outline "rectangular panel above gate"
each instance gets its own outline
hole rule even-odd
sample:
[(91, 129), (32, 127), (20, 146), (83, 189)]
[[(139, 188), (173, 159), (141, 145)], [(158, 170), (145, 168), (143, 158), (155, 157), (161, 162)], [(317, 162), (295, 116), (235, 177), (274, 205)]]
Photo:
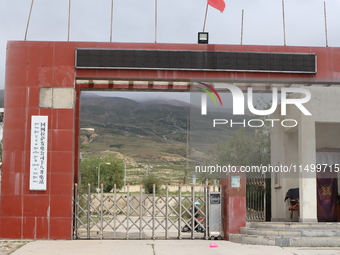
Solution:
[(288, 73), (316, 73), (316, 54), (310, 53), (284, 53), (250, 52), (235, 52), (213, 51), (196, 51), (154, 50), (100, 49), (76, 49), (76, 68), (81, 69), (135, 69), (158, 70), (184, 70), (207, 71), (224, 71), (247, 72), (265, 72)]

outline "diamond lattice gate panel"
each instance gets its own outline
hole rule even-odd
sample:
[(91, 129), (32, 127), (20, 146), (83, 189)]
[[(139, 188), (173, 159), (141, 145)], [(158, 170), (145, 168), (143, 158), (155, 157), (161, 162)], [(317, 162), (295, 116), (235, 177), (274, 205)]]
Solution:
[(182, 192), (182, 186), (178, 186), (178, 191), (170, 193), (167, 185), (163, 196), (156, 195), (155, 185), (152, 194), (145, 194), (141, 185), (139, 192), (130, 192), (128, 185), (127, 192), (119, 192), (115, 185), (112, 193), (103, 193), (103, 184), (99, 193), (91, 193), (91, 187), (89, 184), (86, 192), (81, 194), (77, 184), (75, 185), (74, 212), (74, 239), (186, 239), (194, 239), (201, 238), (208, 239), (208, 218), (209, 204), (207, 203), (209, 191), (209, 186), (203, 186), (199, 191), (195, 191), (195, 187), (191, 185), (191, 192)]

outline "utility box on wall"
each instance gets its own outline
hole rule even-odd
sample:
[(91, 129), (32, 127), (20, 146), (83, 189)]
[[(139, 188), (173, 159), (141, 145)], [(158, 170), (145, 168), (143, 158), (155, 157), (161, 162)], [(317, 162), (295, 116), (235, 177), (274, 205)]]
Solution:
[(222, 185), (223, 203), (223, 214), (224, 238), (229, 241), (229, 234), (240, 234), (240, 227), (245, 227), (246, 223), (246, 182), (244, 173), (236, 172), (238, 173), (221, 174), (220, 184)]

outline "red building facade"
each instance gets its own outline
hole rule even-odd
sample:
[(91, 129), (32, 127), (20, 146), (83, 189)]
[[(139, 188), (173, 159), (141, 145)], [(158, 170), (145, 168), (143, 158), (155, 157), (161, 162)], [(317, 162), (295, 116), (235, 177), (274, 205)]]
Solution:
[[(72, 239), (73, 203), (73, 185), (77, 182), (79, 163), (79, 115), (81, 90), (100, 89), (105, 90), (190, 91), (190, 80), (195, 79), (207, 80), (218, 79), (226, 81), (253, 82), (262, 83), (266, 86), (274, 81), (280, 82), (287, 81), (291, 83), (300, 82), (307, 84), (331, 84), (340, 82), (340, 48), (272, 46), (222, 45), (184, 44), (153, 44), (74, 42), (45, 42), (13, 41), (8, 43), (7, 48), (5, 95), (5, 109), (2, 176), (0, 207), (0, 238), (27, 239)], [(316, 54), (316, 72), (298, 72), (290, 71), (280, 72), (248, 70), (189, 70), (190, 68), (123, 68), (83, 67), (77, 66), (76, 49), (135, 50), (143, 50), (169, 52), (175, 51), (206, 52), (248, 52), (255, 53)], [(31, 116), (48, 116), (48, 135), (46, 175), (46, 190), (30, 190)]]

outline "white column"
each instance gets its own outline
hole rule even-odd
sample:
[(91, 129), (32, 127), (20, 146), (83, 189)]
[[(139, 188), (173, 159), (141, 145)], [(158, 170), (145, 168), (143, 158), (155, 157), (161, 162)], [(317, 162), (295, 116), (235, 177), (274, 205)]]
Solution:
[[(317, 222), (317, 200), (316, 177), (316, 173), (314, 172), (301, 170), (299, 181), (300, 195), (300, 222)], [(299, 125), (298, 131), (299, 147), (299, 163), (303, 170), (306, 166), (310, 168), (310, 165), (316, 163), (316, 141), (315, 126), (315, 122), (312, 116), (305, 116), (301, 113), (301, 119)]]
[[(281, 173), (277, 173), (271, 172), (271, 213), (272, 221), (277, 221), (281, 220), (285, 218), (285, 203), (283, 203), (284, 199), (284, 195), (283, 195), (285, 188), (284, 183), (285, 179), (281, 177)], [(275, 166), (278, 165), (284, 164), (285, 162), (284, 130), (281, 125), (273, 125), (271, 132), (271, 165)], [(278, 111), (275, 111), (271, 116), (272, 119), (280, 119), (281, 117)]]

